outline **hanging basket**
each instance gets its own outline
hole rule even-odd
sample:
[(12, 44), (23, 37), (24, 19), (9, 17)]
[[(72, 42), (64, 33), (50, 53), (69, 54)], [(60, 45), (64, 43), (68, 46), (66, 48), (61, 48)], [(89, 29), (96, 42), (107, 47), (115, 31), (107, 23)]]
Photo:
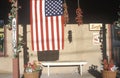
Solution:
[(107, 71), (103, 70), (102, 73), (103, 78), (116, 78), (117, 71)]
[(24, 78), (39, 78), (39, 72), (33, 72), (27, 73), (29, 72), (25, 73), (24, 74)]

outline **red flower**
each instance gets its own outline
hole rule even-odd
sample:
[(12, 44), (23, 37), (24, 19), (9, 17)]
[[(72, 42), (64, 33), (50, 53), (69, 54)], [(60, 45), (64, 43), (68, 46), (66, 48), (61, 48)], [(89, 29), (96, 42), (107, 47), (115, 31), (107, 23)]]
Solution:
[(105, 58), (103, 61), (104, 66), (104, 70), (109, 70), (110, 71), (113, 66), (114, 68), (114, 63), (112, 59), (108, 62), (107, 58), (106, 60)]
[(40, 70), (42, 70), (42, 65), (38, 66), (40, 65), (37, 65), (34, 61), (33, 63), (29, 63), (26, 65), (24, 65), (25, 69), (24, 71), (27, 72), (32, 72)]
[(26, 66), (28, 65), (24, 65), (24, 68), (28, 67)]
[(104, 66), (104, 70), (108, 70), (108, 63), (107, 59), (104, 59), (103, 62)]
[(12, 0), (9, 0), (9, 2), (12, 2)]

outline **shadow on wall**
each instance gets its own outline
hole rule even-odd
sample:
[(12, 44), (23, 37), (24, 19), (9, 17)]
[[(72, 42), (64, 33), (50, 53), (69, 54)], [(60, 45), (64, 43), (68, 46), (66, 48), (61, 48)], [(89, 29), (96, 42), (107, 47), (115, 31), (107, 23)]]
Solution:
[(102, 76), (101, 72), (100, 72), (96, 69), (99, 67), (95, 65), (91, 65), (89, 68), (88, 72), (96, 78), (102, 78)]
[(54, 61), (59, 60), (59, 50), (56, 50), (52, 51), (40, 51), (37, 53), (38, 57), (38, 61)]

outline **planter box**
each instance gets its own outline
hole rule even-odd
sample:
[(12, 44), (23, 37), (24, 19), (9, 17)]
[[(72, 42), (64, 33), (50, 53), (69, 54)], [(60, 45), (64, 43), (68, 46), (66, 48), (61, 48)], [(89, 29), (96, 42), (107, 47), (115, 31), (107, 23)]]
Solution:
[(103, 78), (116, 78), (116, 75), (117, 71), (102, 71), (102, 74)]
[(30, 73), (24, 73), (24, 78), (39, 78), (39, 72), (32, 72)]

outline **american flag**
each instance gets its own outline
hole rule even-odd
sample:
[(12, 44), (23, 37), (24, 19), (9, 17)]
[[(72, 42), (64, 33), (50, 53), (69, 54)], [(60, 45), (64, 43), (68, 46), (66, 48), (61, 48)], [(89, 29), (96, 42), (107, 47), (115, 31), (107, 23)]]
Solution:
[(32, 45), (32, 50), (35, 51), (39, 51), (54, 50), (58, 50), (63, 49), (64, 45), (64, 20), (63, 15), (62, 0), (30, 0), (30, 14), (31, 12), (30, 17), (31, 29)]

